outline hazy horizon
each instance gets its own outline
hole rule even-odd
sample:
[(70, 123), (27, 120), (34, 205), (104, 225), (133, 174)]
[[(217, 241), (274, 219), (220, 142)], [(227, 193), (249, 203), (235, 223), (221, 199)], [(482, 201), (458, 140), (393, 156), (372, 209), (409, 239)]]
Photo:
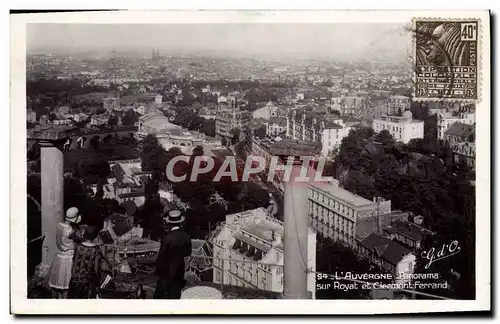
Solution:
[(27, 52), (59, 51), (72, 52), (96, 50), (100, 51), (123, 50), (133, 50), (150, 53), (153, 48), (158, 48), (162, 54), (177, 53), (202, 52), (244, 56), (309, 56), (315, 58), (322, 58), (368, 60), (385, 58), (390, 59), (405, 59), (409, 43), (409, 36), (404, 33), (404, 26), (400, 24), (292, 24), (285, 24), (28, 24), (27, 29)]

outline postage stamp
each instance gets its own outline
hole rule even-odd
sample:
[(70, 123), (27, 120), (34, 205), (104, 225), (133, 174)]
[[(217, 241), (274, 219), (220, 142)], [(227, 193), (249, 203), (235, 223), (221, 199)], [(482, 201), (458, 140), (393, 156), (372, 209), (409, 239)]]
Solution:
[(414, 19), (414, 26), (415, 40), (414, 44), (415, 56), (415, 87), (414, 96), (416, 100), (432, 100), (475, 101), (480, 100), (480, 90), (478, 62), (480, 54), (478, 44), (480, 40), (480, 21), (476, 19), (466, 20), (452, 20), (444, 19), (440, 20)]

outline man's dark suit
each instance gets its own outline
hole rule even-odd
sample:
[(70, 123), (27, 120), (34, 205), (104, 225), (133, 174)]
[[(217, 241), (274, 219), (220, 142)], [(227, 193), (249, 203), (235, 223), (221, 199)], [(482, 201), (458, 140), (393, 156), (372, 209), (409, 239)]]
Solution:
[(185, 268), (185, 263), (184, 258), (190, 256), (192, 252), (192, 248), (190, 236), (186, 232), (181, 229), (173, 229), (163, 238), (159, 254), (156, 263), (156, 274), (158, 278), (154, 296), (155, 299), (180, 299), (181, 291), (185, 284), (184, 276)]

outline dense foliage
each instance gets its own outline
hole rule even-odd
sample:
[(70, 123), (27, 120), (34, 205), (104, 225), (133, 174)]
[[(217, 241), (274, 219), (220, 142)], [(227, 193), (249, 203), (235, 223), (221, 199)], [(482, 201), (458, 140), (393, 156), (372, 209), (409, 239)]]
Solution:
[(462, 249), (459, 256), (448, 259), (449, 263), (437, 262), (435, 268), (443, 278), (447, 276), (451, 268), (455, 269), (462, 277), (460, 284), (461, 289), (457, 291), (457, 298), (474, 298), (474, 277), (475, 251), (474, 247), (475, 219), (475, 189), (470, 180), (471, 169), (464, 163), (454, 164), (451, 149), (445, 144), (434, 139), (425, 139), (413, 140), (407, 145), (395, 142), (386, 130), (374, 135), (370, 128), (360, 128), (352, 131), (342, 142), (339, 153), (335, 159), (337, 175), (344, 188), (368, 199), (378, 196), (392, 201), (392, 210), (398, 209), (424, 216), (424, 225), (438, 234), (430, 241), (424, 242), (423, 249), (437, 248), (454, 240), (458, 241)]
[(215, 137), (215, 119), (210, 119), (208, 120), (204, 118), (199, 116), (194, 110), (190, 109), (184, 109), (178, 108), (176, 116), (173, 122), (174, 123), (183, 127), (187, 129), (194, 130), (198, 131), (207, 135), (211, 137)]
[[(218, 181), (213, 180), (222, 165), (222, 160), (215, 160), (215, 166), (213, 170), (207, 173), (198, 175), (195, 181), (191, 181), (191, 174), (194, 166), (196, 156), (205, 156), (201, 146), (195, 147), (187, 162), (182, 161), (175, 163), (173, 170), (174, 176), (181, 176), (186, 175), (186, 180), (179, 182), (170, 182), (165, 173), (167, 165), (173, 157), (184, 154), (179, 149), (175, 147), (166, 152), (153, 136), (149, 136), (142, 142), (142, 156), (143, 170), (148, 171), (155, 170), (153, 179), (158, 183), (162, 183), (172, 187), (174, 193), (182, 202), (187, 203), (189, 207), (186, 211), (186, 228), (193, 237), (200, 238), (206, 238), (210, 229), (213, 230), (217, 224), (225, 220), (225, 214), (268, 206), (269, 200), (267, 191), (256, 184), (249, 182), (240, 182), (242, 169), (239, 169), (238, 181), (233, 181), (229, 176), (224, 176)], [(151, 217), (157, 219), (159, 205), (155, 203), (149, 202), (149, 212), (143, 214), (144, 218)], [(223, 198), (224, 204), (214, 202), (210, 199), (216, 193)], [(146, 231), (153, 230), (150, 225), (154, 226), (157, 222), (153, 220), (144, 222)], [(151, 211), (156, 204), (156, 211)]]

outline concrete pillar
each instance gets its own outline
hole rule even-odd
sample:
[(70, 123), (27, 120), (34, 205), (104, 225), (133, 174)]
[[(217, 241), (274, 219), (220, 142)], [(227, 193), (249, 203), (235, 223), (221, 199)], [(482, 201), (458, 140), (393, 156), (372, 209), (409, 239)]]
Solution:
[(42, 268), (50, 267), (54, 256), (57, 252), (56, 243), (56, 224), (64, 219), (64, 186), (63, 163), (63, 152), (58, 148), (54, 146), (49, 142), (40, 142), (41, 148), (41, 187), (42, 221), (42, 232), (45, 237), (42, 250)]
[(284, 202), (284, 299), (309, 299), (309, 294), (307, 289), (308, 237), (308, 189), (309, 183), (305, 182), (295, 181), (299, 176), (303, 165), (300, 161), (296, 161), (293, 165), (289, 180), (284, 182), (284, 189), (285, 193)]

